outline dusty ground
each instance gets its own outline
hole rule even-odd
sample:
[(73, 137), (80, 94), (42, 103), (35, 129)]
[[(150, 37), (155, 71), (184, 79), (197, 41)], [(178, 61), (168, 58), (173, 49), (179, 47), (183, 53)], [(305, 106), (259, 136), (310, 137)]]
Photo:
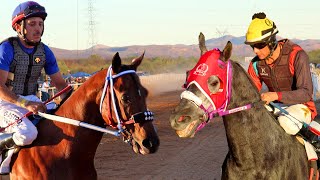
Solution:
[(169, 124), (169, 118), (170, 112), (176, 105), (179, 101), (180, 91), (169, 92), (159, 95), (150, 97), (148, 101), (148, 106), (155, 114), (156, 119), (155, 122), (161, 142), (158, 152), (155, 154), (145, 156), (134, 154), (130, 147), (117, 138), (107, 135), (102, 140), (97, 152), (95, 162), (96, 168), (98, 173), (99, 179), (131, 179), (129, 180), (139, 179), (220, 179), (220, 168), (228, 149), (223, 126), (221, 119), (213, 119), (210, 124), (201, 131), (192, 139), (181, 139), (177, 137), (175, 133), (171, 128)]

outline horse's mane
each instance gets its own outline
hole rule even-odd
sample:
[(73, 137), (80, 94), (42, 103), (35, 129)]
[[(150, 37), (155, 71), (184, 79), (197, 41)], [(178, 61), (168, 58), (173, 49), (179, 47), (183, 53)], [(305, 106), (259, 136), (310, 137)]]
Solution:
[(261, 95), (259, 93), (251, 78), (242, 66), (242, 65), (237, 62), (233, 61), (230, 61), (234, 64), (232, 65), (237, 65), (241, 72), (242, 70), (243, 74), (245, 74), (252, 87), (254, 87), (253, 90), (254, 88), (256, 93), (259, 97)]
[(244, 121), (251, 120), (255, 121), (256, 120), (260, 121), (263, 120), (262, 124), (270, 126), (272, 124), (274, 125), (272, 129), (276, 129), (283, 134), (283, 131), (275, 117), (275, 116), (264, 107), (264, 103), (261, 99), (260, 94), (258, 90), (251, 79), (248, 74), (241, 65), (237, 62), (231, 60), (232, 64), (233, 73), (232, 88), (232, 97), (228, 109), (234, 108), (242, 106), (249, 104), (254, 104), (255, 111), (246, 110), (238, 113), (240, 119), (244, 113), (248, 113), (249, 118), (243, 118)]
[[(66, 101), (74, 94), (76, 90), (73, 87), (70, 91), (66, 92), (66, 94), (64, 98), (60, 101), (56, 109), (53, 110), (48, 113), (52, 114), (55, 114), (59, 109), (65, 102)], [(87, 82), (91, 83), (90, 82), (90, 80), (96, 75), (106, 69), (102, 69), (98, 71), (88, 79), (80, 86), (76, 89), (79, 90), (77, 89), (81, 88), (81, 86)]]
[[(259, 92), (251, 78), (247, 72), (243, 67), (242, 65), (237, 62), (231, 60), (233, 68), (236, 68), (236, 71), (240, 71), (239, 73), (244, 75), (249, 83), (247, 85), (251, 87), (248, 89), (251, 89), (253, 94), (255, 95), (253, 96), (258, 98), (258, 101), (256, 98), (252, 98), (254, 99), (254, 102), (260, 101), (260, 104), (258, 105), (262, 105), (265, 103), (261, 101), (261, 97)], [(276, 119), (275, 115), (270, 112), (266, 110), (270, 116), (274, 121), (278, 123), (278, 121)], [(247, 93), (247, 91), (243, 92), (246, 93)], [(239, 86), (238, 84), (235, 86)]]
[[(241, 87), (247, 89), (245, 90), (244, 90), (240, 93), (247, 94), (251, 94), (246, 96), (248, 96), (252, 97), (243, 103), (249, 103), (261, 101), (260, 95), (256, 87), (246, 71), (244, 69), (239, 63), (231, 60), (233, 72), (233, 77), (232, 84), (233, 82), (232, 89), (233, 87), (232, 91), (235, 91), (234, 87)], [(242, 79), (238, 81), (235, 79), (240, 79), (240, 78)], [(236, 84), (233, 83), (238, 83)]]

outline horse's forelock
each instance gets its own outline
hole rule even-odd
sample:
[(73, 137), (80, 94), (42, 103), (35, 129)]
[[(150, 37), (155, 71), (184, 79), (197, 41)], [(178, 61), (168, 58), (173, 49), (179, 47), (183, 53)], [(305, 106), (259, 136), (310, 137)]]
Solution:
[(133, 66), (131, 65), (123, 65), (120, 67), (120, 71), (118, 72), (121, 72), (129, 70), (135, 70)]

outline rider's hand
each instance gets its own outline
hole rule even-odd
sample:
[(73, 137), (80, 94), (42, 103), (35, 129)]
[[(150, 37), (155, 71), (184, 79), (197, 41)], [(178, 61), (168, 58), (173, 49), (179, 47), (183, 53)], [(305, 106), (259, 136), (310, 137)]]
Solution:
[(33, 114), (38, 114), (38, 112), (46, 112), (46, 107), (42, 102), (28, 101), (25, 106), (25, 108), (29, 110), (31, 112), (33, 112)]
[(266, 102), (266, 104), (268, 104), (273, 101), (278, 100), (278, 94), (275, 92), (265, 92), (267, 93), (262, 93), (261, 96), (261, 100)]

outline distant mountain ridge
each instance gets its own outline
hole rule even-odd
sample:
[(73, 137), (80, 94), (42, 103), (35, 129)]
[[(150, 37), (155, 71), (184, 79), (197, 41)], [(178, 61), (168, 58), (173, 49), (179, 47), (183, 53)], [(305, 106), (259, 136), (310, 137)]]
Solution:
[[(92, 54), (96, 54), (102, 57), (107, 59), (111, 59), (113, 55), (117, 52), (119, 52), (121, 57), (133, 57), (137, 56), (146, 51), (146, 57), (174, 57), (172, 58), (181, 57), (199, 57), (200, 52), (197, 44), (189, 45), (180, 44), (174, 45), (137, 45), (118, 47), (112, 47), (105, 45), (100, 44), (85, 50), (68, 50), (51, 47), (55, 55), (59, 59), (79, 59), (88, 58)], [(223, 49), (227, 41), (231, 41), (233, 45), (233, 55), (240, 57), (250, 56), (254, 55), (250, 47), (244, 44), (245, 36), (237, 37), (231, 35), (228, 35), (217, 38), (206, 39), (206, 44), (209, 49), (216, 48)], [(295, 39), (290, 39), (299, 45), (306, 51), (310, 51), (320, 49), (320, 39), (309, 39), (305, 40)], [(280, 36), (278, 39), (282, 39)], [(197, 40), (195, 37), (195, 43)]]

